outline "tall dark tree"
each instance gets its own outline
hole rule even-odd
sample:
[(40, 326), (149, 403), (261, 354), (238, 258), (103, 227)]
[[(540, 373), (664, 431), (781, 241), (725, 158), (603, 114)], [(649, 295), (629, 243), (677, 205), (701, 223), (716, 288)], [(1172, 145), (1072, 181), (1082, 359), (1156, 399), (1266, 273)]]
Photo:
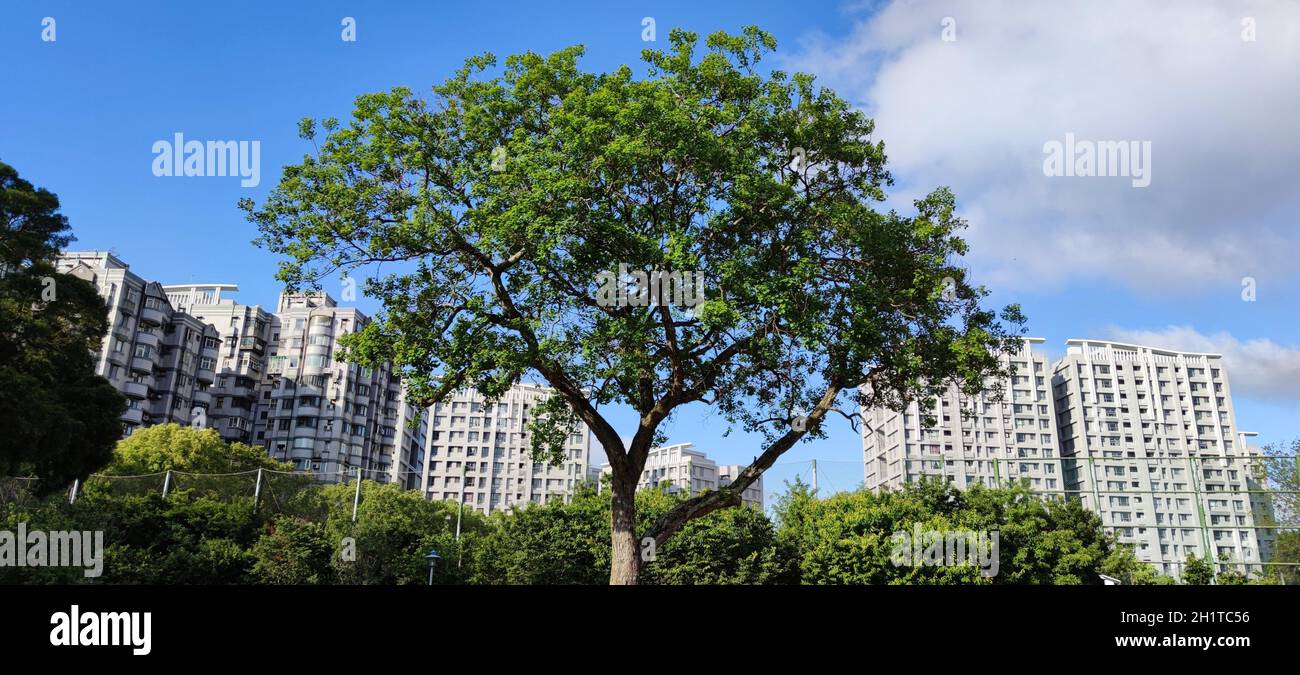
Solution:
[(55, 256), (72, 240), (67, 219), (60, 214), (57, 196), (20, 178), (15, 169), (0, 162), (0, 430), (0, 475), (33, 475), (40, 478), (35, 487), (39, 493), (50, 493), (106, 464), (121, 433), (120, 417), (126, 401), (105, 379), (95, 374), (92, 353), (99, 349), (108, 325), (105, 306), (92, 283), (55, 271)]
[[(873, 122), (808, 75), (759, 71), (758, 62), (776, 46), (772, 36), (752, 26), (739, 35), (712, 34), (700, 55), (697, 35), (674, 29), (669, 51), (646, 50), (643, 78), (625, 66), (607, 74), (582, 71), (582, 47), (511, 56), (499, 71), (491, 54), (473, 58), (426, 101), (403, 88), (359, 97), (350, 122), (304, 120), (300, 132), (318, 145), (300, 164), (289, 166), (265, 203), (241, 202), (269, 249), (286, 256), (278, 276), (290, 286), (314, 286), (333, 273), (387, 263), (386, 276), (367, 281), (366, 293), (384, 300), (383, 314), (346, 343), (345, 357), (365, 364), (392, 359), (422, 404), (470, 386), (492, 400), (523, 377), (540, 376), (559, 393), (534, 413), (529, 432), (534, 456), (558, 462), (567, 436), (580, 420), (603, 445), (611, 466), (611, 583), (637, 583), (644, 537), (661, 546), (690, 519), (741, 503), (741, 492), (799, 440), (822, 435), (822, 420), (852, 403), (893, 405), (937, 393), (953, 381), (970, 393), (983, 387), (1023, 319), (1015, 306), (998, 313), (980, 306), (986, 290), (971, 283), (959, 260), (967, 249), (951, 192), (941, 188), (915, 203), (915, 216), (876, 210), (890, 182), (883, 143), (872, 139)], [(690, 404), (704, 404), (733, 424), (764, 435), (751, 463), (731, 484), (678, 505), (638, 532), (634, 492), (652, 446), (663, 442), (662, 424)], [(603, 412), (611, 404), (632, 408), (639, 421), (621, 435)], [(637, 286), (629, 287), (627, 270), (641, 271)]]

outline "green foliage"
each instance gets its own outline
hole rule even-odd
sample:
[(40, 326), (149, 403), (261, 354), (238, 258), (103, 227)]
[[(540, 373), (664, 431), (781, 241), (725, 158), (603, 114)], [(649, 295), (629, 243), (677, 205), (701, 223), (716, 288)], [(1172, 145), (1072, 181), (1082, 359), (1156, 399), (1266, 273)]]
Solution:
[[(895, 400), (956, 381), (981, 388), (1009, 334), (994, 314), (978, 306), (987, 291), (971, 285), (957, 259), (967, 251), (952, 194), (943, 188), (916, 202), (915, 218), (873, 210), (891, 181), (872, 121), (805, 74), (759, 73), (754, 66), (776, 47), (772, 36), (751, 26), (740, 35), (712, 34), (702, 55), (697, 34), (673, 30), (670, 51), (645, 51), (646, 76), (637, 80), (628, 66), (602, 75), (581, 70), (582, 47), (510, 56), (496, 76), (493, 55), (471, 58), (453, 77), (433, 88), (433, 105), (404, 88), (358, 96), (350, 122), (305, 120), (299, 130), (317, 151), (291, 167), (261, 206), (244, 199), (240, 205), (263, 232), (258, 243), (284, 256), (278, 277), (292, 287), (316, 286), (327, 272), (395, 260), (410, 262), (407, 271), (371, 281), (365, 290), (384, 301), (385, 313), (348, 341), (350, 357), (365, 363), (395, 359), (416, 398), (432, 400), (467, 384), (497, 396), (529, 369), (569, 382), (596, 382), (591, 398), (649, 409), (646, 393), (680, 390), (719, 395), (722, 412), (757, 427), (761, 419), (816, 405), (826, 382), (850, 388), (873, 372), (871, 397)], [(600, 306), (600, 274), (623, 261), (631, 268), (707, 272), (709, 293), (697, 317), (678, 308)], [(796, 147), (805, 152), (807, 164), (790, 169)], [(1003, 318), (1013, 326), (1023, 319), (1013, 306)]]
[[(325, 529), (326, 538), (335, 549), (332, 563), (335, 577), (341, 584), (423, 584), (428, 582), (428, 562), (424, 556), (431, 550), (436, 550), (441, 558), (434, 571), (434, 583), (453, 583), (460, 579), (461, 544), (479, 536), (485, 527), (483, 516), (468, 507), (461, 515), (462, 540), (459, 545), (455, 539), (457, 508), (452, 502), (426, 500), (419, 492), (404, 490), (395, 485), (363, 481), (357, 522), (351, 522), (355, 483), (326, 486), (318, 494), (329, 506)], [(343, 539), (349, 537), (355, 541), (356, 560), (342, 560)]]
[(113, 453), (112, 461), (103, 473), (109, 475), (141, 475), (169, 471), (209, 474), (220, 474), (255, 470), (260, 468), (283, 471), (291, 470), (291, 465), (272, 460), (263, 448), (223, 440), (214, 428), (197, 429), (170, 423), (143, 428), (117, 443)]
[(55, 271), (54, 258), (72, 240), (66, 218), (60, 214), (58, 197), (21, 179), (13, 168), (0, 161), (0, 430), (0, 475), (34, 475), (41, 479), (36, 485), (37, 494), (51, 494), (105, 465), (122, 428), (119, 418), (126, 408), (125, 399), (103, 378), (95, 374), (92, 354), (99, 349), (108, 324), (104, 304), (93, 283)]
[(600, 584), (607, 580), (610, 561), (610, 518), (608, 493), (600, 497), (589, 489), (580, 489), (570, 502), (528, 505), (509, 514), (498, 512), (489, 517), (487, 531), (475, 547), (470, 582), (484, 584)]
[(332, 582), (331, 557), (335, 553), (323, 525), (287, 515), (268, 525), (268, 530), (252, 547), (250, 554), (254, 561), (251, 570), (251, 578), (255, 583), (283, 585), (309, 585), (326, 584)]
[(1300, 543), (1300, 531), (1294, 530), (1277, 532), (1274, 543), (1271, 562), (1286, 563), (1295, 563), (1291, 565), (1280, 565), (1270, 566), (1268, 576), (1272, 578), (1278, 578), (1280, 582), (1289, 585), (1300, 583)]
[[(1156, 582), (1156, 575), (1137, 569), (1142, 564), (1115, 553), (1116, 545), (1103, 534), (1100, 520), (1075, 500), (1042, 500), (1024, 485), (994, 488), (975, 486), (963, 492), (938, 481), (925, 480), (896, 491), (842, 493), (825, 500), (816, 500), (798, 482), (777, 506), (778, 538), (796, 546), (803, 584), (1101, 584), (1099, 574), (1107, 573), (1133, 583)], [(914, 534), (919, 523), (921, 531), (998, 533), (998, 568), (996, 576), (986, 577), (973, 565), (929, 566), (921, 564), (897, 565), (892, 558), (895, 532)]]
[[(533, 457), (556, 462), (578, 414), (605, 446), (615, 477), (610, 489), (627, 499), (664, 422), (680, 407), (705, 400), (729, 423), (763, 435), (775, 456), (806, 435), (821, 436), (820, 421), (835, 404), (892, 405), (938, 393), (954, 382), (967, 392), (982, 390), (990, 375), (1005, 375), (997, 355), (1011, 347), (1024, 319), (1016, 305), (997, 312), (980, 305), (989, 291), (972, 283), (960, 260), (968, 251), (952, 192), (942, 187), (915, 201), (913, 216), (879, 209), (891, 180), (873, 121), (808, 75), (758, 69), (777, 44), (771, 35), (753, 26), (738, 34), (671, 31), (667, 51), (645, 50), (642, 77), (626, 66), (602, 74), (582, 70), (580, 45), (544, 55), (473, 56), (427, 100), (402, 87), (357, 97), (350, 120), (304, 120), (298, 129), (315, 150), (285, 172), (263, 203), (239, 203), (262, 234), (257, 243), (282, 257), (278, 278), (292, 288), (316, 288), (328, 274), (386, 265), (364, 288), (385, 308), (364, 330), (344, 337), (341, 358), (372, 366), (391, 360), (417, 402), (432, 403), (461, 388), (475, 388), (491, 401), (526, 376), (537, 374), (561, 393), (530, 425)], [(705, 275), (700, 302), (610, 303), (620, 263), (629, 269)], [(597, 408), (612, 403), (632, 407), (642, 420), (629, 449)], [(808, 411), (808, 431), (791, 432), (789, 420)], [(729, 494), (709, 498), (730, 504)]]
[[(531, 505), (509, 514), (494, 514), (483, 539), (476, 544), (471, 583), (500, 584), (599, 584), (607, 582), (610, 559), (610, 495), (581, 488), (570, 501)], [(678, 585), (792, 583), (794, 570), (789, 553), (776, 545), (774, 527), (760, 511), (748, 507), (717, 512), (690, 522), (676, 537), (655, 550), (654, 560), (646, 562), (641, 579), (643, 583)], [(640, 491), (637, 496), (638, 529), (646, 528), (681, 500), (658, 489)]]
[(1128, 545), (1116, 544), (1102, 564), (1101, 573), (1115, 578), (1125, 585), (1171, 585), (1177, 583), (1174, 578), (1161, 574), (1154, 566), (1139, 560), (1134, 553), (1132, 547)]
[(159, 494), (120, 496), (92, 489), (70, 506), (62, 496), (49, 498), (38, 509), (6, 511), (2, 529), (13, 531), (19, 522), (26, 522), (28, 530), (103, 531), (104, 552), (103, 575), (96, 579), (83, 579), (81, 569), (37, 568), (0, 568), (0, 575), (11, 575), (24, 583), (199, 584), (245, 583), (251, 560), (246, 551), (259, 537), (261, 522), (248, 501), (225, 501), (204, 497), (193, 500), (175, 496), (164, 498)]
[(1213, 567), (1207, 559), (1199, 558), (1192, 554), (1188, 554), (1183, 568), (1182, 577), (1182, 582), (1187, 585), (1210, 585), (1213, 581), (1215, 576)]

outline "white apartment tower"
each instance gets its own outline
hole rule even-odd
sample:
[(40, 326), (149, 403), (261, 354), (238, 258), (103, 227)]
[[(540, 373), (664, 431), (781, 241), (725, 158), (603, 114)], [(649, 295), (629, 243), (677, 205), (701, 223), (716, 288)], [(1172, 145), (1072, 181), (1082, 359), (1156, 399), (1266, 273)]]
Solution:
[(528, 425), (537, 404), (555, 393), (549, 387), (527, 383), (515, 385), (493, 405), (488, 405), (481, 394), (472, 390), (457, 391), (449, 399), (429, 407), (430, 422), (419, 487), (430, 499), (460, 501), (486, 514), (527, 504), (567, 499), (580, 484), (587, 480), (589, 436), (585, 425), (575, 429), (568, 439), (563, 464), (555, 466), (533, 460), (529, 453)]
[(212, 367), (221, 346), (220, 337), (215, 327), (172, 306), (161, 284), (143, 279), (129, 270), (129, 266), (107, 251), (64, 252), (57, 260), (57, 269), (94, 284), (105, 301), (110, 328), (97, 355), (96, 371), (127, 397), (128, 407), (122, 417), (123, 435), (128, 436), (141, 426), (168, 423), (191, 424), (195, 408), (209, 409), (215, 376)]
[(339, 307), (329, 295), (281, 295), (270, 321), (265, 378), (258, 385), (258, 406), (254, 426), (255, 442), (265, 446), (273, 458), (293, 463), (296, 470), (316, 472), (322, 481), (335, 482), (352, 479), (359, 470), (364, 478), (414, 487), (417, 474), (413, 471), (422, 461), (426, 423), (422, 411), (407, 403), (399, 377), (386, 365), (373, 369), (337, 360), (338, 338), (359, 330), (370, 320), (355, 308)]
[[(648, 453), (647, 460), (637, 486), (638, 490), (664, 486), (669, 494), (683, 494), (689, 497), (711, 490), (717, 490), (733, 481), (746, 466), (740, 465), (718, 465), (703, 452), (695, 450), (692, 443), (680, 443), (651, 449)], [(762, 476), (742, 493), (742, 503), (762, 509), (764, 501)], [(612, 470), (606, 464), (603, 472), (608, 473)]]
[(962, 395), (955, 385), (942, 395), (929, 401), (911, 402), (903, 412), (879, 408), (862, 411), (862, 435), (865, 485), (869, 490), (896, 489), (923, 476), (942, 478), (962, 489), (976, 483), (993, 486), (1027, 479), (1032, 488), (1048, 494), (1064, 492), (1063, 469), (1054, 427), (1056, 417), (1047, 358), (1041, 348), (1043, 338), (1025, 338), (1016, 352), (1002, 355), (1002, 363), (1012, 371), (1002, 382), (1002, 401), (994, 401), (991, 381), (988, 390), (973, 398)]
[(215, 363), (215, 382), (210, 390), (211, 402), (208, 412), (208, 426), (217, 429), (225, 440), (252, 443), (258, 388), (265, 372), (265, 362), (272, 317), (260, 307), (241, 304), (228, 296), (239, 289), (233, 284), (179, 284), (162, 286), (172, 306), (214, 326), (219, 333), (221, 344)]
[(1256, 529), (1255, 505), (1247, 491), (1253, 488), (1250, 457), (1259, 451), (1247, 445), (1237, 427), (1227, 374), (1220, 355), (1177, 351), (1108, 341), (1074, 339), (1067, 341), (1067, 355), (1054, 366), (1053, 380), (1062, 454), (1067, 458), (1066, 489), (1098, 512), (1108, 530), (1115, 532), (1121, 542), (1133, 544), (1138, 558), (1158, 566), (1166, 574), (1179, 575), (1187, 554), (1250, 564), (1262, 561), (1262, 549)]

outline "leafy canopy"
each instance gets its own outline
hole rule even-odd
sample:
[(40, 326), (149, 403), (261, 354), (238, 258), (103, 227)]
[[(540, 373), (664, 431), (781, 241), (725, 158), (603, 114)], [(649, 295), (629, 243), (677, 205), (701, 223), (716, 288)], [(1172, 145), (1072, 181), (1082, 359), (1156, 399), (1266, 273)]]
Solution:
[(264, 449), (237, 442), (225, 442), (214, 428), (200, 429), (169, 423), (141, 429), (119, 442), (114, 450), (112, 462), (104, 469), (105, 474), (122, 476), (151, 474), (170, 470), (200, 474), (221, 474), (255, 470), (259, 468), (286, 471), (292, 468), (290, 464), (278, 462), (268, 457)]
[(54, 259), (72, 240), (67, 219), (60, 212), (57, 196), (22, 179), (14, 168), (0, 161), (0, 430), (0, 475), (38, 476), (37, 493), (49, 494), (103, 466), (121, 432), (120, 418), (127, 401), (103, 378), (96, 374), (93, 354), (99, 350), (108, 326), (106, 309), (94, 285), (72, 275), (57, 273)]
[[(464, 385), (495, 396), (532, 370), (562, 391), (566, 405), (550, 410), (557, 426), (582, 413), (618, 465), (623, 443), (594, 413), (595, 404), (626, 403), (647, 418), (636, 439), (647, 444), (657, 424), (679, 405), (705, 400), (748, 428), (787, 433), (782, 421), (826, 403), (827, 393), (873, 384), (861, 397), (892, 402), (939, 389), (954, 377), (974, 391), (997, 366), (992, 352), (1006, 346), (1007, 330), (994, 313), (978, 306), (985, 289), (971, 286), (956, 259), (966, 252), (952, 194), (943, 188), (916, 202), (916, 216), (875, 210), (889, 182), (883, 143), (872, 140), (873, 122), (807, 75), (757, 71), (757, 63), (776, 45), (771, 35), (751, 26), (741, 35), (711, 34), (701, 57), (696, 34), (673, 30), (670, 51), (645, 50), (646, 77), (638, 79), (627, 66), (599, 75), (578, 68), (583, 47), (510, 56), (498, 74), (491, 54), (472, 58), (425, 101), (404, 88), (358, 97), (350, 122), (304, 120), (301, 134), (316, 143), (316, 153), (285, 169), (282, 180), (260, 207), (245, 199), (242, 206), (263, 231), (259, 243), (285, 256), (278, 276), (292, 286), (314, 285), (331, 273), (379, 263), (401, 263), (366, 283), (367, 292), (384, 300), (384, 315), (347, 343), (352, 357), (368, 362), (393, 358), (418, 399), (432, 401)], [(597, 276), (623, 262), (633, 269), (705, 272), (707, 298), (700, 308), (603, 306), (597, 302)], [(1021, 321), (1013, 306), (1003, 319)]]

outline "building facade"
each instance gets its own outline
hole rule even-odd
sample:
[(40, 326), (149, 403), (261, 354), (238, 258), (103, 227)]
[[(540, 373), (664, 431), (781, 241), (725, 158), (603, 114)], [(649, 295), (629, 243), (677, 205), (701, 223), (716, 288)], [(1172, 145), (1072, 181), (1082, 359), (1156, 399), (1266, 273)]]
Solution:
[(564, 461), (557, 466), (534, 461), (529, 453), (528, 425), (531, 413), (541, 401), (554, 394), (554, 390), (543, 385), (522, 383), (515, 385), (492, 405), (474, 390), (456, 391), (450, 398), (429, 408), (430, 421), (419, 488), (431, 499), (459, 501), (486, 514), (529, 504), (568, 499), (577, 487), (588, 480), (590, 439), (585, 425), (575, 429), (568, 438)]
[(215, 327), (220, 337), (220, 348), (214, 364), (215, 380), (210, 390), (211, 404), (208, 410), (208, 426), (216, 429), (225, 440), (252, 444), (258, 389), (265, 372), (265, 363), (272, 318), (261, 306), (240, 304), (230, 297), (239, 288), (232, 284), (216, 284), (202, 285), (186, 284), (163, 286), (170, 304), (175, 308)]
[(225, 440), (265, 446), (273, 458), (292, 463), (297, 470), (315, 472), (322, 481), (350, 480), (358, 470), (368, 479), (416, 488), (422, 483), (427, 422), (425, 411), (407, 402), (400, 379), (387, 364), (375, 370), (335, 360), (339, 338), (364, 326), (369, 318), (354, 308), (339, 307), (328, 295), (281, 295), (274, 312), (235, 300), (236, 284), (161, 284), (143, 279), (110, 252), (64, 252), (57, 261), (58, 270), (93, 282), (105, 300), (110, 329), (97, 356), (96, 369), (128, 398), (128, 408), (122, 417), (124, 437), (142, 426), (172, 422), (216, 428)]
[(927, 402), (911, 402), (903, 412), (879, 408), (862, 411), (862, 434), (865, 486), (869, 489), (896, 489), (923, 476), (942, 478), (963, 489), (977, 483), (992, 487), (1025, 478), (1034, 489), (1049, 493), (1064, 493), (1063, 470), (1054, 427), (1056, 416), (1047, 357), (1041, 348), (1042, 338), (1025, 338), (1017, 352), (1003, 355), (1003, 363), (1012, 373), (1002, 381), (1002, 401), (995, 400), (993, 383), (979, 395), (967, 398), (954, 385), (943, 395)]
[(139, 427), (172, 422), (187, 425), (196, 421), (206, 426), (207, 413), (211, 405), (215, 374), (212, 368), (221, 346), (220, 337), (215, 327), (174, 307), (160, 284), (142, 278), (130, 270), (128, 265), (107, 251), (64, 252), (55, 264), (59, 271), (79, 277), (95, 285), (105, 301), (109, 327), (97, 356), (96, 371), (127, 397), (128, 407), (122, 416), (123, 436), (129, 436)]
[[(694, 449), (693, 443), (681, 443), (650, 449), (637, 489), (648, 489), (662, 486), (671, 494), (683, 494), (689, 497), (711, 490), (716, 490), (730, 483), (746, 466), (740, 465), (719, 465), (702, 452)], [(764, 500), (762, 476), (742, 493), (742, 504), (763, 508)], [(606, 474), (612, 471), (606, 464), (603, 470)]]
[(911, 404), (906, 411), (862, 410), (865, 485), (871, 489), (896, 489), (923, 476), (937, 477), (964, 489), (974, 484), (1003, 485), (1023, 479), (1044, 496), (1076, 498), (1101, 518), (1104, 528), (1165, 574), (1178, 576), (1188, 555), (1231, 562), (1237, 572), (1259, 572), (1271, 549), (1270, 506), (1254, 471), (1262, 451), (1247, 442), (1253, 434), (1238, 430), (1226, 370), (1219, 355), (1175, 351), (1109, 341), (1068, 340), (1066, 355), (1049, 368), (1039, 339), (1026, 339), (1018, 352), (1003, 357), (1015, 372), (1003, 382), (1004, 402), (991, 401), (990, 391), (969, 399), (952, 389), (937, 400)]
[(355, 308), (340, 307), (328, 294), (282, 294), (268, 323), (265, 371), (256, 390), (256, 413), (252, 431), (255, 443), (265, 446), (273, 458), (292, 463), (297, 470), (314, 472), (324, 482), (347, 481), (359, 474), (368, 479), (414, 487), (418, 476), (413, 470), (422, 462), (427, 421), (421, 411), (408, 403), (399, 377), (386, 364), (376, 369), (336, 360), (341, 336), (359, 331), (370, 319)]
[(1067, 340), (1067, 355), (1054, 366), (1053, 380), (1062, 454), (1067, 458), (1066, 489), (1100, 514), (1104, 525), (1123, 542), (1132, 544), (1139, 559), (1154, 564), (1166, 574), (1178, 575), (1187, 555), (1216, 560), (1223, 558), (1248, 565), (1262, 561), (1263, 550), (1256, 529), (1256, 509), (1266, 507), (1247, 492), (1254, 486), (1251, 453), (1257, 453), (1237, 427), (1227, 373), (1220, 355), (1177, 351), (1108, 341)]

